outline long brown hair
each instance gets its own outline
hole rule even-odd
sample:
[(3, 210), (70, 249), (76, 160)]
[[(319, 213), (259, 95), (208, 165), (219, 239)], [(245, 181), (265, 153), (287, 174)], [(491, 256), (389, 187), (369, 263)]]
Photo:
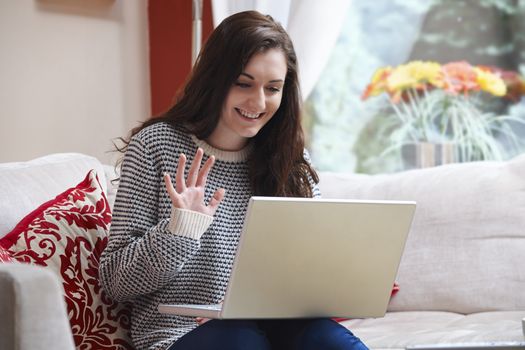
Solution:
[(263, 15), (255, 11), (248, 11), (235, 14), (225, 19), (211, 34), (201, 52), (183, 90), (179, 95), (175, 104), (163, 115), (150, 119), (131, 131), (129, 139), (121, 139), (125, 145), (117, 150), (125, 152), (132, 136), (151, 124), (163, 122), (182, 127), (200, 139), (208, 138), (217, 125), (221, 114), (223, 104), (230, 89), (253, 55), (271, 49), (279, 49), (286, 55), (287, 67), (282, 99), (280, 106), (270, 121), (252, 138), (253, 150), (249, 158), (249, 174), (254, 195), (312, 197), (310, 181), (318, 182), (318, 176), (304, 156), (304, 136), (301, 124), (301, 97), (298, 79), (297, 58), (291, 40), (283, 27), (270, 16)]

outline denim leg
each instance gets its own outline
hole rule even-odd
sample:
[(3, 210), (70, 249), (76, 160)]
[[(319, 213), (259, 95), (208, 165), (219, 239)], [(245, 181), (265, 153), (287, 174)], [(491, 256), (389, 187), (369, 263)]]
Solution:
[(368, 350), (367, 346), (349, 330), (333, 320), (324, 318), (322, 319), (307, 319), (285, 320), (267, 320), (258, 322), (261, 329), (265, 331), (270, 342), (273, 350), (300, 350), (316, 350), (320, 349), (327, 350)]
[(297, 343), (298, 345), (297, 349), (310, 350), (316, 349), (337, 350), (368, 350), (367, 346), (347, 328), (330, 319), (318, 319), (316, 320), (312, 320), (305, 328)]
[(256, 323), (252, 321), (234, 320), (211, 320), (196, 328), (182, 337), (168, 349), (171, 350), (193, 350), (197, 349), (216, 350), (221, 350), (225, 349), (232, 350), (243, 350), (247, 349), (254, 350), (270, 350), (271, 348), (265, 335), (258, 327)]

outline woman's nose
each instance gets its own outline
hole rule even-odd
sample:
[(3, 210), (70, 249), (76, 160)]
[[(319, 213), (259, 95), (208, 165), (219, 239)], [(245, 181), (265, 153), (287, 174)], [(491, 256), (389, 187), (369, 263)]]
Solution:
[(264, 89), (260, 88), (262, 89), (255, 89), (251, 95), (250, 96), (250, 107), (255, 109), (256, 110), (252, 112), (259, 112), (264, 110), (265, 108), (266, 97), (264, 91)]

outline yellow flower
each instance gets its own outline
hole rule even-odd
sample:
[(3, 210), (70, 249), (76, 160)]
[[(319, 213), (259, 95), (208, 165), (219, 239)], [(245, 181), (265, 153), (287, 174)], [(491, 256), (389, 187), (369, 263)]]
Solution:
[(371, 83), (368, 85), (363, 94), (362, 99), (365, 99), (371, 96), (376, 96), (386, 91), (387, 86), (386, 85), (386, 79), (390, 74), (393, 69), (389, 66), (378, 69), (373, 75)]
[(479, 86), (481, 90), (488, 92), (496, 96), (503, 96), (506, 94), (507, 90), (506, 86), (503, 80), (497, 75), (488, 71), (475, 67), (475, 71), (477, 75), (476, 81)]
[(377, 69), (372, 78), (372, 83), (377, 83), (384, 79), (384, 77), (391, 73), (392, 69), (392, 67), (391, 66), (388, 66), (384, 67)]
[(388, 78), (387, 84), (389, 90), (393, 92), (400, 91), (411, 88), (418, 88), (423, 86), (424, 84), (429, 83), (438, 87), (440, 83), (440, 71), (441, 67), (439, 63), (432, 62), (413, 61), (407, 64), (401, 65), (394, 69), (392, 73)]

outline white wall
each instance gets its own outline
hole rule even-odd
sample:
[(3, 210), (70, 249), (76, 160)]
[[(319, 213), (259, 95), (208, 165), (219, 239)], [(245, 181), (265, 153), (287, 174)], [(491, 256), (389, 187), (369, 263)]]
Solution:
[(112, 147), (111, 139), (128, 134), (129, 129), (150, 116), (150, 93), (148, 51), (147, 0), (0, 0), (0, 162), (23, 161), (54, 152), (80, 152), (92, 155), (107, 163), (112, 162), (117, 155), (107, 153)]

